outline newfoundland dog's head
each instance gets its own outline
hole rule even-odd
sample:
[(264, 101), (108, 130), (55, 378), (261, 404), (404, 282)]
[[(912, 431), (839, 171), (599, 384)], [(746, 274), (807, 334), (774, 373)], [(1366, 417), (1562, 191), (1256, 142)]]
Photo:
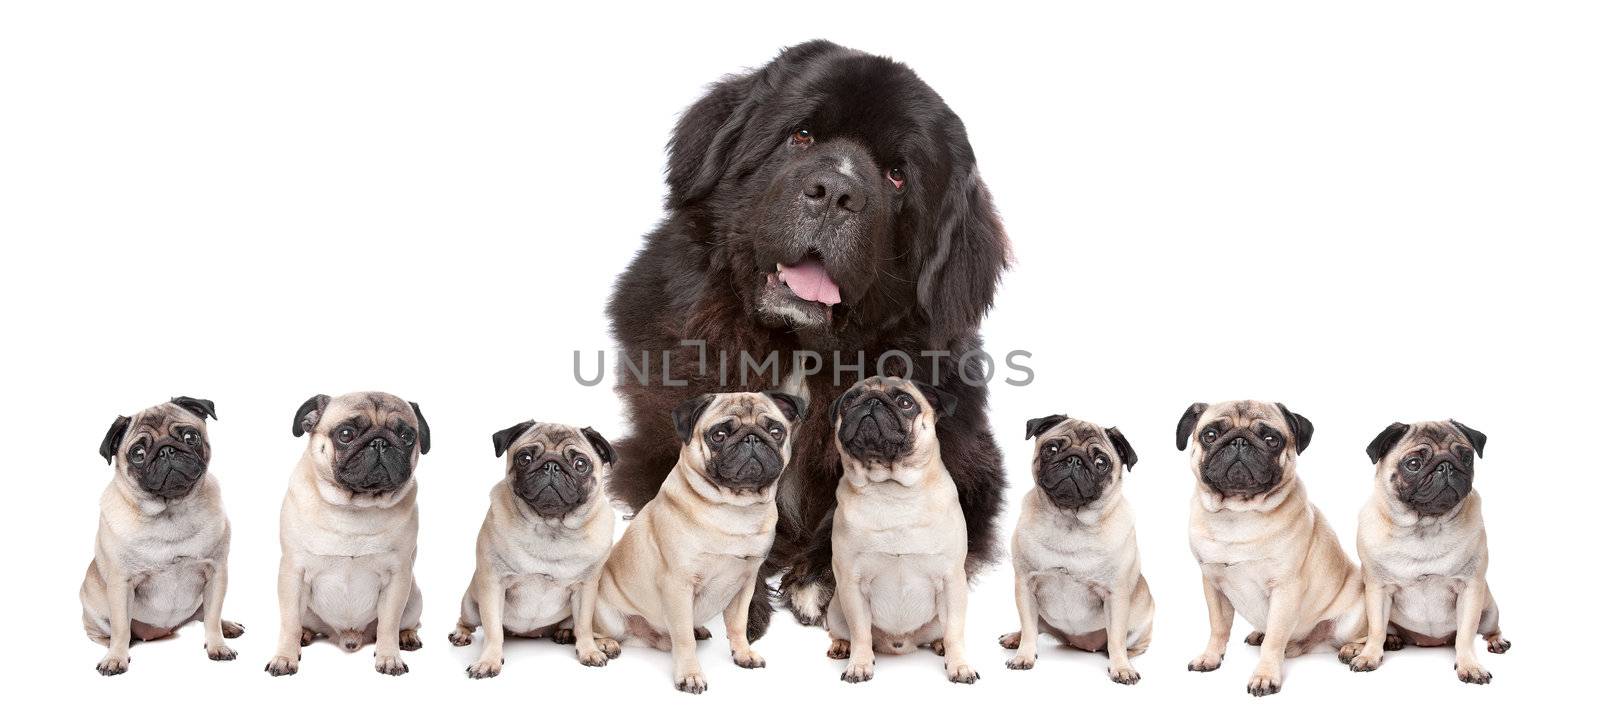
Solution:
[(729, 278), (743, 312), (767, 329), (793, 332), (809, 348), (840, 348), (914, 338), (938, 348), (977, 330), (1007, 259), (1005, 234), (978, 172), (962, 121), (910, 68), (893, 60), (814, 40), (786, 50), (764, 68), (719, 82), (681, 118), (670, 144), (668, 207), (701, 245), (702, 272)]

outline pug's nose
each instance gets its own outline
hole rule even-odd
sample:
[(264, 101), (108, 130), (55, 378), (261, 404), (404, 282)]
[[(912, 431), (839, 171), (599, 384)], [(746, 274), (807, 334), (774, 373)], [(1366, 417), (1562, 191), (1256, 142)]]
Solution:
[(1242, 436), (1233, 440), (1232, 445), (1235, 449), (1243, 449), (1249, 444)]
[(759, 443), (759, 438), (753, 433), (747, 434), (743, 441), (745, 444), (753, 446)]
[(543, 468), (548, 475), (556, 475), (559, 471), (559, 463), (552, 461), (547, 463)]
[(370, 442), (369, 446), (377, 451), (381, 452), (389, 446), (387, 440), (381, 437), (377, 437)]
[(175, 447), (168, 445), (158, 449), (157, 456), (163, 458), (172, 456), (175, 452)]
[(1077, 455), (1074, 455), (1069, 457), (1066, 464), (1070, 469), (1080, 469), (1084, 467), (1084, 463), (1081, 457)]
[(1452, 464), (1448, 462), (1441, 462), (1435, 470), (1440, 474), (1449, 474), (1454, 468)]

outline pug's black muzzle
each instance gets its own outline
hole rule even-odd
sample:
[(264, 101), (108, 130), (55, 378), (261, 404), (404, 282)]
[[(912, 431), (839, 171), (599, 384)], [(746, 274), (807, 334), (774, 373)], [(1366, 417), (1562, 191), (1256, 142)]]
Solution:
[(1100, 497), (1110, 476), (1110, 472), (1097, 472), (1086, 463), (1093, 459), (1084, 452), (1068, 450), (1050, 461), (1041, 463), (1039, 474), (1039, 484), (1058, 507), (1069, 509), (1078, 509), (1095, 501)]
[(1437, 516), (1448, 512), (1456, 507), (1469, 493), (1472, 485), (1472, 475), (1470, 471), (1465, 471), (1449, 461), (1440, 461), (1430, 470), (1425, 470), (1414, 477), (1400, 493), (1401, 500), (1414, 511), (1423, 516)]
[(1269, 490), (1277, 484), (1282, 474), (1275, 451), (1263, 442), (1253, 441), (1254, 434), (1243, 432), (1231, 438), (1220, 441), (1211, 448), (1202, 466), (1202, 480), (1213, 489), (1221, 493), (1231, 495), (1255, 495)]
[(904, 420), (889, 400), (877, 392), (868, 392), (842, 414), (839, 428), (839, 440), (846, 452), (858, 460), (893, 462), (906, 454), (913, 444), (913, 438), (909, 426), (910, 422)]
[(175, 443), (158, 443), (155, 447), (155, 453), (142, 468), (137, 470), (137, 478), (140, 488), (153, 495), (168, 499), (173, 499), (185, 496), (193, 489), (206, 472), (207, 463), (201, 456)]
[(710, 465), (711, 474), (718, 485), (735, 489), (761, 489), (774, 483), (782, 472), (784, 465), (781, 451), (754, 428), (746, 428), (732, 434), (712, 454)]
[(351, 444), (345, 451), (342, 460), (336, 470), (336, 478), (339, 484), (352, 491), (360, 493), (378, 493), (398, 490), (411, 480), (411, 448), (390, 432), (384, 430)]
[(559, 460), (549, 459), (518, 476), (513, 487), (514, 493), (543, 517), (559, 517), (570, 513), (582, 504), (586, 496), (585, 478), (575, 477)]

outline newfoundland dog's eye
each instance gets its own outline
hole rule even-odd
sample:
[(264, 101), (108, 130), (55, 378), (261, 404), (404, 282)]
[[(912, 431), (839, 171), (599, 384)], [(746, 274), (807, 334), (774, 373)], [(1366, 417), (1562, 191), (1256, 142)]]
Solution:
[(886, 174), (887, 179), (892, 183), (897, 190), (902, 188), (905, 182), (905, 174), (900, 168), (896, 167), (888, 170)]
[(798, 129), (791, 134), (789, 141), (791, 145), (804, 146), (810, 145), (815, 140), (813, 135), (808, 129)]

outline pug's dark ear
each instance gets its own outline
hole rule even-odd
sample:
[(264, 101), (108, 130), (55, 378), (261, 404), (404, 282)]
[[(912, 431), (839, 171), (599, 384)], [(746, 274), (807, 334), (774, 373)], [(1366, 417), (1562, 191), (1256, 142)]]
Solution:
[(1295, 441), (1296, 453), (1303, 453), (1310, 443), (1313, 432), (1312, 422), (1305, 417), (1292, 412), (1279, 402), (1277, 405), (1281, 412), (1288, 422)]
[(1458, 421), (1451, 419), (1450, 422), (1467, 437), (1478, 457), (1482, 459), (1486, 440), (1486, 435)]
[[(958, 161), (942, 200), (932, 218), (918, 222), (916, 250), (920, 256), (917, 289), (919, 306), (929, 322), (929, 340), (934, 348), (948, 350), (956, 339), (977, 328), (990, 306), (1001, 274), (1009, 265), (1009, 243), (988, 191), (979, 177), (969, 150), (966, 159)], [(958, 128), (952, 133), (958, 136), (965, 132)]]
[(1207, 403), (1196, 402), (1186, 409), (1177, 426), (1176, 437), (1177, 448), (1181, 451), (1186, 449), (1188, 443), (1198, 423), (1199, 418), (1208, 407)]
[(954, 394), (931, 384), (916, 383), (915, 384), (936, 411), (939, 419), (947, 418), (955, 413), (958, 403), (958, 399)]
[[(679, 119), (670, 141), (667, 180), (669, 188), (667, 207), (677, 209), (696, 203), (710, 194), (724, 177), (759, 164), (773, 145), (782, 143), (782, 138), (747, 138), (745, 132), (764, 103), (787, 85), (786, 80), (819, 55), (840, 47), (828, 41), (812, 41), (785, 49), (772, 61), (761, 69), (719, 81)], [(784, 129), (782, 134), (792, 133), (796, 129)]]
[(314, 430), (328, 404), (331, 400), (330, 396), (320, 394), (310, 398), (300, 406), (295, 416), (292, 432), (296, 438)]
[(496, 457), (502, 456), (509, 448), (513, 442), (538, 422), (530, 419), (494, 433), (492, 437)]
[(1126, 438), (1115, 426), (1105, 431), (1116, 453), (1126, 469), (1130, 471), (1138, 460), (1137, 455)]
[(584, 427), (580, 431), (595, 449), (601, 461), (607, 465), (614, 464), (616, 460), (615, 452), (612, 446), (600, 433), (589, 427)]
[(692, 441), (695, 425), (715, 398), (713, 394), (704, 394), (684, 401), (675, 407), (672, 414), (676, 432), (681, 442), (687, 444)]
[(421, 454), (428, 454), (431, 448), (431, 433), (429, 425), (422, 412), (419, 405), (414, 402), (409, 402), (418, 420), (419, 428), (419, 433), (418, 437), (419, 441)]
[(840, 407), (843, 399), (848, 390), (842, 393), (829, 404), (827, 411), (829, 425), (831, 426), (837, 421)]
[(1025, 440), (1031, 439), (1041, 435), (1069, 417), (1064, 414), (1054, 414), (1046, 416), (1031, 419), (1026, 422), (1026, 433)]
[(796, 397), (785, 392), (774, 390), (770, 390), (763, 393), (774, 401), (783, 413), (789, 423), (798, 422), (804, 415), (806, 410), (806, 404)]
[(117, 416), (107, 432), (99, 448), (99, 453), (110, 465), (132, 421), (128, 416)]
[(1366, 448), (1366, 453), (1372, 463), (1376, 464), (1391, 451), (1394, 446), (1402, 439), (1409, 429), (1409, 425), (1399, 422), (1394, 422), (1389, 425), (1372, 440)]
[(193, 413), (202, 419), (209, 417), (214, 420), (218, 419), (216, 414), (214, 402), (210, 400), (194, 398), (186, 396), (178, 396), (171, 399), (171, 403), (175, 404)]

